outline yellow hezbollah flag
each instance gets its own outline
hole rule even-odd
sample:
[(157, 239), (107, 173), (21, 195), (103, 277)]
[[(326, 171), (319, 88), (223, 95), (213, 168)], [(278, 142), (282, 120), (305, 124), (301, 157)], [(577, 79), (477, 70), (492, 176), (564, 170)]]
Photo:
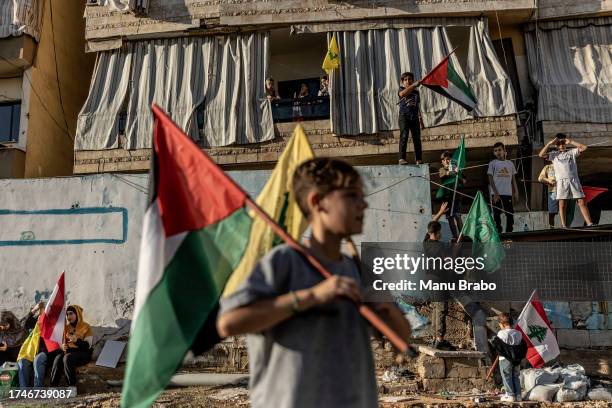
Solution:
[[(291, 184), (294, 171), (301, 163), (314, 157), (314, 154), (302, 127), (298, 124), (280, 157), (269, 179), (256, 200), (257, 204), (265, 211), (295, 239), (299, 240), (307, 225), (305, 220), (292, 194)], [(272, 247), (282, 242), (265, 223), (262, 218), (251, 214), (253, 220), (251, 230), (249, 244), (245, 253), (237, 267), (230, 277), (225, 287), (223, 297), (233, 293), (242, 282), (248, 277), (256, 263), (263, 255), (270, 251)]]
[(40, 335), (40, 327), (38, 321), (34, 328), (22, 345), (20, 349), (18, 354), (17, 361), (20, 361), (21, 359), (25, 359), (33, 363), (34, 357), (38, 354), (38, 350)]
[(332, 35), (328, 48), (328, 50), (324, 59), (322, 66), (323, 69), (328, 72), (329, 75), (331, 75), (331, 71), (338, 68), (340, 64), (340, 59), (339, 50), (335, 35)]

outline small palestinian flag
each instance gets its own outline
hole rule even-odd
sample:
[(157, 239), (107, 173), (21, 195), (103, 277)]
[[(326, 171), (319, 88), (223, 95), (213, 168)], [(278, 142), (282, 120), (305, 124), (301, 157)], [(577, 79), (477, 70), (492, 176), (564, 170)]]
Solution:
[(234, 182), (155, 105), (152, 111), (155, 118), (152, 165), (150, 204), (144, 215), (134, 312), (128, 349), (127, 364), (121, 402), (121, 407), (149, 407), (169, 382), (172, 376), (181, 365), (186, 354), (196, 343), (212, 345), (219, 340), (215, 328), (219, 299), (230, 276), (240, 262), (248, 246), (252, 220), (245, 207), (247, 194)]
[(431, 71), (420, 81), (422, 85), (446, 97), (459, 104), (467, 110), (472, 111), (477, 104), (476, 99), (470, 88), (454, 68), (449, 54)]

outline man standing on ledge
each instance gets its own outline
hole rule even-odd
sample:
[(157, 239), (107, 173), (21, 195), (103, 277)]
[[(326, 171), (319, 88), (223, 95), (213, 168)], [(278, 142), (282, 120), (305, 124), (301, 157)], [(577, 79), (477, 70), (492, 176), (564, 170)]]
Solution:
[(406, 155), (409, 133), (411, 132), (414, 146), (416, 165), (422, 164), (422, 152), (420, 134), (421, 127), (420, 108), (420, 96), (419, 92), (416, 88), (420, 85), (420, 81), (415, 82), (413, 73), (409, 72), (404, 72), (400, 78), (400, 87), (398, 93), (400, 99), (399, 104), (399, 124), (400, 132), (399, 155), (399, 165), (405, 165), (409, 163), (406, 160)]

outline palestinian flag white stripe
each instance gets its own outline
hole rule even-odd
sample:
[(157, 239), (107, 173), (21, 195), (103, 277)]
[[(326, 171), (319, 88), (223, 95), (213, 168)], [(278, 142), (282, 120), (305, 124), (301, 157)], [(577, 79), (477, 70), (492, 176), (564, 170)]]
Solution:
[(542, 305), (534, 291), (530, 299), (521, 313), (517, 321), (516, 328), (522, 332), (524, 338), (528, 345), (527, 358), (533, 367), (538, 368), (557, 357), (560, 353), (557, 341), (552, 328), (547, 318)]
[(472, 91), (456, 69), (454, 68), (449, 56), (444, 59), (422, 79), (421, 84), (426, 87), (450, 99), (464, 107), (466, 110), (471, 111), (476, 107), (477, 103), (476, 99)]
[(154, 200), (146, 211), (143, 222), (143, 230), (141, 241), (134, 310), (132, 325), (133, 330), (138, 315), (151, 291), (161, 280), (166, 267), (173, 258), (177, 250), (187, 234), (187, 232), (180, 233), (170, 237), (166, 238), (164, 232), (157, 201), (158, 200)]

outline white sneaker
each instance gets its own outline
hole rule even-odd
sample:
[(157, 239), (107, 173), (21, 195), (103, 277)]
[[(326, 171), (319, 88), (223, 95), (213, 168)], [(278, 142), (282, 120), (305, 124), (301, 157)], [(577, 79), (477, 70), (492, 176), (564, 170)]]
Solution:
[(515, 402), (515, 397), (510, 395), (504, 394), (500, 399), (500, 401), (505, 402)]
[(522, 399), (521, 395), (517, 395), (515, 398), (516, 403), (517, 402), (521, 402), (522, 400)]

